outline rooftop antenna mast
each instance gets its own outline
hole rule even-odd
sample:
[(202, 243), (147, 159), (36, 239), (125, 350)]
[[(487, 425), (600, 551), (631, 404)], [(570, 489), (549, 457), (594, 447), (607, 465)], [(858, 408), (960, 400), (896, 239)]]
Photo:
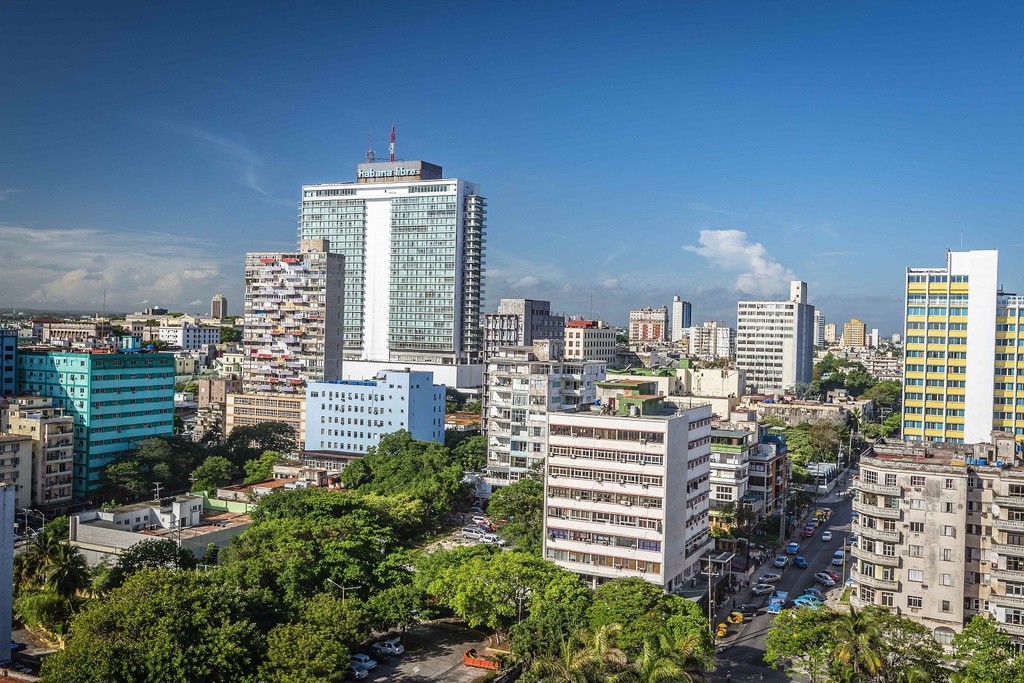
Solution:
[(395, 127), (396, 126), (392, 125), (391, 129), (389, 150), (390, 154), (390, 161), (393, 162), (395, 161)]
[(369, 132), (368, 141), (368, 146), (366, 154), (366, 162), (371, 163), (375, 161), (375, 153), (373, 149), (372, 140), (372, 128)]

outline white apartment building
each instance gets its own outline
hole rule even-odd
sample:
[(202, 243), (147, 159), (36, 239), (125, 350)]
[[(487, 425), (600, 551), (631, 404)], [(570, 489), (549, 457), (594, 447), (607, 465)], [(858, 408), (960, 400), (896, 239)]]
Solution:
[(246, 253), (242, 381), (245, 392), (303, 393), (306, 381), (341, 379), (344, 257), (329, 252), (327, 240), (304, 240), (295, 253)]
[(684, 409), (666, 413), (661, 397), (625, 396), (619, 401), (585, 413), (548, 413), (549, 447), (545, 478), (545, 500), (544, 557), (565, 569), (581, 575), (592, 587), (622, 577), (640, 577), (670, 592), (699, 574), (701, 558), (711, 549), (709, 522), (709, 494), (711, 423), (711, 406), (695, 403)]
[[(424, 370), (436, 365), (435, 380), (450, 386), (480, 386), (482, 375), (482, 339), (480, 333), (486, 204), (477, 184), (454, 178), (444, 178), (442, 167), (418, 160), (358, 164), (356, 181), (302, 186), (299, 239), (328, 239), (331, 251), (345, 256), (344, 379), (361, 379), (400, 365)], [(451, 366), (473, 365), (469, 373), (451, 370)]]
[(611, 364), (615, 359), (617, 334), (615, 329), (610, 327), (604, 321), (580, 320), (570, 320), (565, 322), (565, 342), (564, 355), (567, 360), (600, 360)]
[(813, 359), (814, 307), (807, 302), (807, 286), (805, 282), (793, 281), (790, 288), (790, 298), (786, 301), (738, 301), (736, 356), (737, 367), (744, 369), (751, 391), (761, 393), (777, 393), (786, 391), (798, 383), (812, 381)]
[(0, 486), (6, 485), (15, 489), (15, 500), (17, 507), (28, 507), (31, 503), (31, 483), (33, 442), (31, 436), (19, 434), (6, 434), (0, 433)]
[(891, 440), (884, 445), (876, 444), (871, 455), (862, 459), (854, 510), (860, 514), (853, 528), (859, 539), (852, 549), (852, 577), (858, 585), (850, 600), (856, 607), (873, 604), (891, 607), (899, 613), (930, 628), (936, 640), (947, 645), (968, 620), (980, 614), (994, 619), (1019, 647), (1024, 646), (1024, 471), (1011, 433), (992, 432), (992, 444), (935, 443)]
[(536, 340), (549, 339), (564, 341), (564, 316), (551, 314), (549, 301), (526, 299), (501, 299), (496, 313), (485, 314), (484, 335), (484, 347), (485, 357), (489, 357), (503, 347), (522, 347), (531, 346)]
[(655, 342), (668, 341), (670, 332), (669, 323), (669, 311), (667, 305), (660, 308), (653, 309), (649, 307), (643, 309), (630, 311), (629, 318), (629, 341), (648, 341)]
[(178, 347), (183, 350), (193, 350), (204, 349), (209, 345), (219, 344), (221, 339), (221, 328), (217, 326), (204, 326), (185, 323), (179, 326), (159, 326), (158, 338), (173, 347)]
[(492, 490), (519, 480), (544, 461), (547, 453), (547, 437), (546, 414), (556, 411), (571, 411), (592, 405), (596, 396), (596, 383), (606, 378), (606, 362), (561, 359), (561, 341), (539, 340), (531, 347), (510, 347), (501, 349), (489, 358), (486, 375), (486, 392), (484, 398), (484, 431), (488, 440), (488, 459), (483, 480)]
[(814, 317), (814, 345), (820, 347), (825, 346), (825, 334), (826, 320), (824, 314), (817, 310), (815, 310)]
[(692, 306), (690, 302), (681, 300), (679, 296), (674, 296), (671, 307), (671, 342), (678, 342), (682, 341), (687, 331), (691, 326), (692, 314)]
[(735, 357), (736, 339), (736, 330), (728, 326), (725, 321), (706, 321), (699, 327), (693, 327), (689, 329), (689, 355), (704, 360), (715, 360), (721, 358), (731, 358)]
[(70, 503), (73, 498), (73, 443), (74, 417), (65, 414), (63, 409), (55, 406), (54, 398), (46, 396), (23, 395), (6, 398), (0, 409), (0, 432), (24, 436), (31, 439), (30, 451), (19, 455), (28, 465), (31, 473), (30, 499), (33, 506), (50, 507)]

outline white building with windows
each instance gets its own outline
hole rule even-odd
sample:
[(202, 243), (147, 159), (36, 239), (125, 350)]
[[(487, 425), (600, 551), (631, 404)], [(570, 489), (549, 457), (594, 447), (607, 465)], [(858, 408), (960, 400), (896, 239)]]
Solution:
[(344, 379), (361, 379), (398, 366), (434, 371), (435, 381), (458, 388), (479, 387), (482, 381), (482, 337), (480, 332), (486, 203), (477, 184), (454, 178), (444, 178), (442, 168), (420, 160), (358, 164), (355, 182), (303, 185), (298, 232), (300, 239), (329, 239), (331, 252), (345, 256), (344, 351)]
[(531, 347), (504, 347), (489, 358), (486, 376), (486, 389), (483, 408), (485, 433), (488, 440), (488, 457), (484, 480), (490, 491), (522, 479), (545, 460), (547, 449), (546, 414), (553, 411), (571, 411), (589, 407), (595, 402), (597, 382), (606, 379), (606, 364), (602, 361), (564, 360), (561, 356), (561, 340), (539, 340)]
[(674, 296), (671, 307), (671, 342), (678, 342), (682, 341), (687, 331), (691, 327), (692, 313), (692, 306), (690, 302), (681, 300), (679, 296)]
[(792, 281), (789, 300), (739, 301), (737, 311), (736, 366), (746, 371), (746, 377), (751, 393), (782, 393), (798, 383), (810, 382), (812, 378), (814, 350), (814, 307), (808, 303), (807, 286), (805, 282)]
[(204, 349), (208, 346), (219, 344), (221, 339), (221, 331), (220, 327), (196, 325), (185, 323), (179, 326), (160, 326), (158, 332), (158, 339), (174, 347), (178, 347), (183, 350), (193, 350)]
[(699, 327), (693, 327), (689, 329), (689, 355), (704, 360), (715, 360), (721, 358), (731, 358), (735, 357), (736, 339), (736, 330), (730, 327), (723, 321), (706, 321)]
[(305, 451), (364, 455), (369, 448), (377, 446), (383, 436), (401, 430), (409, 431), (415, 440), (444, 443), (445, 386), (434, 384), (432, 374), (428, 372), (409, 372), (392, 370), (381, 373), (377, 378), (369, 380), (346, 380), (310, 383), (307, 388), (305, 431)]
[(617, 332), (603, 321), (587, 320), (570, 320), (565, 322), (565, 358), (575, 360), (601, 360), (607, 363), (611, 363), (615, 360)]
[(708, 515), (712, 410), (709, 405), (694, 402), (688, 407), (668, 412), (661, 396), (621, 396), (588, 413), (548, 413), (548, 456), (545, 473), (544, 557), (565, 569), (581, 575), (592, 587), (617, 578), (640, 577), (670, 592), (699, 574), (701, 558), (711, 547)]

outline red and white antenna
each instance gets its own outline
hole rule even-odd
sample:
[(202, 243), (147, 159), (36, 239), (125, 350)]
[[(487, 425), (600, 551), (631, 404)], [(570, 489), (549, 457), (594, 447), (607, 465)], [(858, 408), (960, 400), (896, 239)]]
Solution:
[(394, 163), (395, 157), (395, 126), (393, 125), (391, 129), (389, 150), (390, 154), (390, 161)]
[(375, 153), (373, 149), (372, 140), (372, 128), (369, 132), (368, 142), (368, 146), (366, 154), (366, 159), (367, 163), (371, 163), (375, 161)]

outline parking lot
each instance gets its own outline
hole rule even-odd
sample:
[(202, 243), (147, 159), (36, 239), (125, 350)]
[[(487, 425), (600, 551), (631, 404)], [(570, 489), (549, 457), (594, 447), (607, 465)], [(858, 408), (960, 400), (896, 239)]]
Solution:
[(432, 622), (418, 625), (408, 630), (405, 640), (406, 653), (382, 663), (371, 672), (367, 681), (394, 683), (424, 683), (438, 681), (454, 683), (467, 683), (484, 674), (483, 670), (464, 666), (462, 653), (472, 648), (485, 653), (488, 643), (486, 635), (456, 623)]

